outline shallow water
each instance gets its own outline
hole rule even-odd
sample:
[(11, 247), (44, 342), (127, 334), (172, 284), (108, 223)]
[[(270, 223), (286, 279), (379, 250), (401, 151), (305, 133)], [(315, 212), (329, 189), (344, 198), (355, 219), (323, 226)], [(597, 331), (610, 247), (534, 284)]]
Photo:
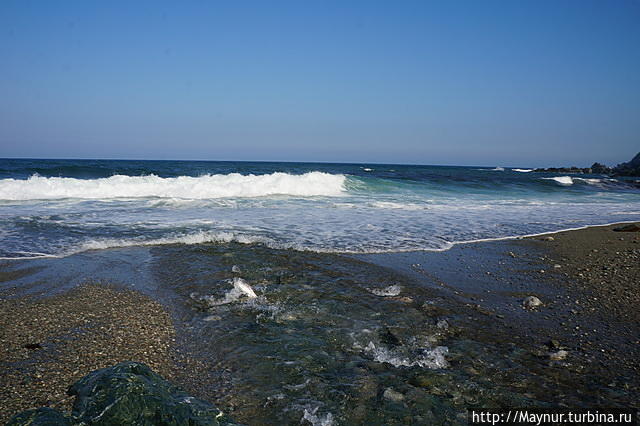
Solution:
[(579, 382), (586, 377), (574, 364), (552, 363), (533, 355), (527, 339), (517, 339), (492, 319), (479, 316), (466, 304), (447, 296), (430, 283), (360, 260), (339, 255), (271, 249), (263, 246), (230, 243), (123, 248), (86, 253), (65, 258), (13, 261), (2, 269), (33, 268), (28, 275), (4, 284), (22, 288), (36, 294), (48, 294), (86, 280), (104, 280), (135, 288), (163, 301), (173, 311), (181, 349), (197, 359), (199, 368), (185, 371), (184, 384), (199, 396), (214, 402), (235, 419), (246, 424), (466, 424), (466, 410), (473, 407), (529, 406), (565, 403), (571, 406), (588, 406), (606, 396), (611, 406), (628, 400), (626, 395), (611, 396), (605, 384)]

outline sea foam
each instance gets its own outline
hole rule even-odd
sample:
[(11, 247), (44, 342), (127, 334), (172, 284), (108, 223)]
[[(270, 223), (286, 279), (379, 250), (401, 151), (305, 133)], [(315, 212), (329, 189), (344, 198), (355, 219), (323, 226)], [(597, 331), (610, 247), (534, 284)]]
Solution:
[(559, 176), (561, 177), (557, 177), (543, 178), (541, 179), (548, 180), (552, 180), (556, 182), (558, 184), (562, 186), (569, 186), (573, 184), (573, 179), (569, 176)]
[(300, 196), (337, 196), (343, 194), (346, 177), (340, 174), (331, 174), (320, 172), (311, 172), (299, 175), (277, 172), (264, 175), (243, 175), (236, 173), (221, 175), (206, 175), (197, 177), (185, 176), (165, 178), (154, 175), (140, 176), (115, 175), (107, 178), (91, 179), (82, 179), (58, 177), (43, 177), (35, 175), (26, 180), (14, 179), (0, 179), (0, 199), (17, 201), (26, 200), (57, 199), (75, 198), (84, 199), (143, 198), (211, 199), (230, 197), (256, 197), (277, 195)]

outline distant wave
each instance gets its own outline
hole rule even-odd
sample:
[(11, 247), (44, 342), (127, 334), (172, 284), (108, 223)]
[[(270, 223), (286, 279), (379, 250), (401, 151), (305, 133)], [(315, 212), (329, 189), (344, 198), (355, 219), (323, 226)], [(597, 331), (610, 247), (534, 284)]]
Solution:
[(502, 171), (506, 170), (502, 167), (499, 166), (493, 169), (490, 170), (492, 171)]
[(513, 169), (512, 170), (512, 171), (517, 172), (526, 173), (531, 172), (534, 170), (532, 169), (523, 169), (515, 168)]
[(57, 199), (73, 198), (86, 199), (137, 198), (157, 197), (162, 198), (205, 199), (232, 197), (257, 197), (275, 195), (303, 196), (337, 196), (344, 192), (345, 176), (340, 174), (331, 174), (320, 172), (311, 172), (299, 175), (276, 172), (264, 175), (243, 175), (236, 173), (221, 175), (206, 175), (198, 177), (182, 176), (171, 178), (163, 178), (155, 175), (141, 176), (116, 175), (107, 178), (89, 179), (32, 176), (28, 179), (0, 179), (0, 199), (17, 201), (22, 200)]
[(569, 186), (574, 184), (579, 183), (598, 186), (603, 187), (616, 185), (620, 185), (624, 186), (624, 183), (620, 183), (617, 179), (612, 179), (585, 178), (565, 176), (561, 176), (559, 177), (546, 177), (541, 179), (547, 180), (551, 180), (558, 184), (562, 186)]
[(551, 180), (562, 186), (569, 186), (574, 184), (573, 179), (569, 176), (561, 176), (559, 177), (555, 177), (543, 178), (541, 179), (547, 180)]

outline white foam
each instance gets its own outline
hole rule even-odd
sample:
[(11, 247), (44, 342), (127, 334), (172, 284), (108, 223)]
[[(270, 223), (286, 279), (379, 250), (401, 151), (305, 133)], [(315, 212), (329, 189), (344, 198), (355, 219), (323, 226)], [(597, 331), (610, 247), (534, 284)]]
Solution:
[(277, 172), (265, 175), (243, 175), (236, 173), (224, 175), (206, 175), (198, 177), (182, 176), (170, 178), (163, 178), (155, 175), (141, 176), (133, 176), (115, 175), (108, 178), (92, 179), (81, 179), (57, 177), (43, 177), (35, 175), (26, 180), (12, 179), (0, 179), (0, 199), (12, 201), (73, 198), (84, 199), (143, 198), (155, 197), (177, 199), (210, 199), (230, 197), (255, 197), (279, 195), (300, 196), (337, 196), (343, 194), (346, 177), (340, 174), (331, 174), (320, 172), (311, 172), (298, 175)]
[(497, 167), (493, 169), (490, 170), (492, 171), (502, 171), (506, 170), (502, 167), (498, 167), (500, 166)]
[(597, 185), (602, 183), (603, 181), (602, 179), (588, 178), (573, 178), (574, 180), (582, 182), (593, 185)]
[(237, 277), (233, 279), (233, 283), (234, 287), (243, 293), (250, 298), (256, 298), (257, 296), (252, 287), (241, 278)]
[(324, 417), (316, 414), (319, 407), (314, 407), (316, 408), (310, 410), (305, 408), (303, 417), (300, 422), (305, 421), (305, 420), (310, 423), (314, 426), (333, 426), (334, 422), (332, 413), (327, 413)]
[(178, 235), (164, 238), (154, 239), (115, 239), (93, 240), (84, 243), (77, 249), (72, 252), (76, 253), (89, 250), (98, 250), (112, 248), (160, 245), (183, 244), (187, 245), (209, 243), (222, 243), (237, 242), (242, 244), (263, 243), (272, 243), (267, 239), (259, 236), (243, 235), (237, 234), (230, 232), (195, 232), (197, 233)]
[(371, 354), (374, 360), (378, 362), (391, 364), (395, 367), (405, 367), (418, 366), (431, 369), (438, 369), (447, 368), (449, 365), (444, 356), (449, 353), (447, 346), (438, 346), (432, 349), (424, 349), (420, 355), (412, 359), (395, 352), (382, 346), (376, 346), (372, 341), (364, 350)]
[(556, 183), (562, 186), (569, 186), (573, 184), (573, 179), (569, 176), (559, 176), (561, 177), (557, 177), (543, 178), (542, 179), (555, 181)]
[(373, 208), (387, 209), (410, 210), (424, 210), (429, 208), (426, 206), (413, 203), (403, 203), (383, 201), (375, 201), (368, 204)]
[(521, 169), (515, 168), (513, 169), (512, 170), (512, 171), (517, 172), (526, 173), (531, 172), (534, 170), (532, 169)]
[(234, 278), (232, 282), (233, 288), (225, 293), (224, 298), (217, 298), (213, 296), (205, 296), (201, 297), (201, 300), (206, 301), (210, 307), (232, 303), (237, 301), (244, 297), (248, 297), (250, 299), (255, 299), (257, 296), (249, 284), (240, 278)]
[(397, 296), (401, 293), (402, 289), (402, 287), (398, 285), (392, 285), (385, 288), (379, 289), (369, 289), (370, 292), (378, 296), (383, 296), (381, 297), (390, 296)]

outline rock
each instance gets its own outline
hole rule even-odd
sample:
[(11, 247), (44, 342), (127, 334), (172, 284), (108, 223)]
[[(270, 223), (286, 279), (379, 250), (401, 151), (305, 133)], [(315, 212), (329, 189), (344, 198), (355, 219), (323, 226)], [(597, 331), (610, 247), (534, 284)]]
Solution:
[(617, 175), (628, 176), (640, 176), (640, 152), (630, 161), (625, 163), (622, 163), (613, 168), (613, 173)]
[(595, 162), (591, 167), (592, 173), (597, 174), (607, 174), (611, 172), (611, 169), (605, 165), (601, 164), (602, 163)]
[(554, 339), (551, 339), (547, 344), (550, 348), (555, 349), (559, 349), (560, 345), (558, 340)]
[(205, 317), (204, 316), (203, 321), (211, 322), (209, 321), (218, 321), (222, 319), (222, 317), (218, 315), (210, 315)]
[(618, 227), (614, 228), (613, 231), (620, 232), (640, 232), (640, 226), (637, 224), (628, 224)]
[(449, 329), (449, 324), (447, 320), (446, 319), (442, 319), (438, 321), (437, 320), (436, 327), (440, 329), (445, 330)]
[(554, 361), (558, 361), (563, 360), (568, 356), (569, 352), (565, 350), (560, 350), (558, 351), (549, 353), (549, 359)]
[(233, 424), (215, 406), (191, 396), (169, 383), (144, 364), (135, 362), (124, 362), (111, 367), (94, 371), (78, 381), (69, 388), (68, 394), (76, 397), (70, 418), (57, 411), (46, 408), (26, 411), (15, 416), (9, 424), (13, 426), (32, 425), (46, 426), (61, 425), (79, 426), (88, 424), (97, 426), (116, 425), (168, 426), (174, 425), (212, 426)]
[(379, 338), (382, 343), (388, 346), (392, 346), (392, 347), (401, 345), (401, 343), (397, 336), (387, 327), (383, 327), (378, 333)]
[(388, 400), (395, 402), (399, 402), (403, 401), (405, 397), (402, 393), (396, 391), (391, 388), (387, 388), (383, 393), (383, 397)]
[(6, 426), (70, 426), (74, 424), (71, 418), (64, 415), (60, 411), (49, 408), (39, 408), (25, 411), (16, 415), (10, 419)]
[(38, 343), (29, 343), (24, 345), (23, 346), (23, 347), (30, 350), (34, 350), (41, 349), (42, 347), (42, 345)]
[(210, 404), (190, 396), (165, 380), (144, 364), (133, 362), (123, 362), (115, 366), (95, 371), (86, 376), (70, 387), (68, 394), (76, 396), (72, 412), (73, 416), (86, 424), (105, 425), (117, 424), (156, 425), (184, 424), (197, 425), (221, 425), (222, 412)]
[(535, 296), (529, 296), (524, 299), (522, 303), (524, 308), (529, 309), (534, 309), (538, 307), (543, 305), (542, 301), (540, 299)]
[(555, 241), (555, 238), (551, 236), (547, 236), (542, 238), (543, 241)]

